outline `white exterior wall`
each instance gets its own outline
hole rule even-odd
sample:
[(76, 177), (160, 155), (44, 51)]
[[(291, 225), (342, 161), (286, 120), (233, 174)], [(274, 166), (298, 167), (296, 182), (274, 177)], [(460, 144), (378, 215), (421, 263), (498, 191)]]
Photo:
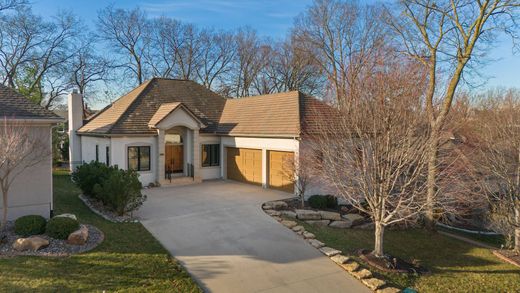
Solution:
[(221, 174), (222, 178), (226, 178), (227, 174), (226, 164), (227, 160), (227, 154), (226, 147), (261, 149), (262, 151), (262, 185), (265, 189), (268, 185), (267, 173), (268, 165), (267, 151), (270, 150), (294, 152), (295, 159), (298, 159), (299, 147), (299, 142), (296, 138), (292, 139), (282, 138), (265, 138), (243, 137), (221, 137), (221, 161), (223, 162), (221, 170)]
[(157, 166), (158, 158), (157, 137), (153, 136), (148, 137), (111, 137), (111, 165), (118, 165), (119, 168), (127, 170), (128, 168), (128, 146), (150, 146), (150, 171), (143, 171), (137, 172), (140, 174), (139, 179), (144, 186), (157, 181)]
[[(84, 163), (89, 163), (96, 160), (96, 145), (98, 145), (99, 151), (99, 162), (106, 163), (106, 147), (111, 145), (110, 138), (99, 137), (89, 136), (81, 136), (81, 144), (82, 158)], [(113, 166), (112, 162), (109, 163)]]
[[(217, 179), (222, 178), (221, 171), (221, 169), (224, 163), (222, 154), (221, 152), (220, 161), (220, 165), (218, 166), (206, 167), (202, 167), (202, 153), (201, 154), (201, 163), (200, 161), (201, 167), (202, 179), (204, 180)], [(221, 137), (217, 136), (209, 135), (200, 135), (199, 140), (200, 147), (201, 153), (202, 151), (202, 145), (205, 144), (221, 144)]]
[[(15, 178), (10, 188), (8, 196), (8, 220), (14, 220), (19, 217), (26, 215), (40, 215), (49, 218), (52, 208), (52, 196), (53, 192), (52, 179), (52, 155), (50, 155), (36, 165), (26, 169)], [(43, 126), (29, 126), (29, 133), (47, 140), (45, 143), (48, 153), (51, 154), (51, 125)], [(3, 208), (1, 199), (0, 201), (0, 209)]]

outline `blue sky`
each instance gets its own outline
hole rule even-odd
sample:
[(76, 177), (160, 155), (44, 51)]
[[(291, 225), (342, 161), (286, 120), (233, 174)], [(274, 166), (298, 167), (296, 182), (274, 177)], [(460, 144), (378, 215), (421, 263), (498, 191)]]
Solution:
[[(257, 30), (260, 35), (280, 38), (284, 36), (293, 23), (293, 19), (308, 6), (312, 3), (312, 0), (143, 0), (112, 1), (80, 0), (32, 0), (34, 11), (38, 14), (48, 16), (54, 15), (60, 10), (70, 10), (84, 19), (89, 25), (93, 26), (96, 20), (98, 11), (111, 3), (120, 8), (132, 8), (139, 6), (151, 16), (167, 15), (183, 21), (193, 23), (205, 27), (213, 27), (217, 29), (233, 29), (247, 25)], [(486, 86), (520, 87), (520, 54), (513, 55), (511, 39), (502, 38), (496, 43), (495, 49), (488, 55), (491, 60), (480, 72), (488, 79)]]

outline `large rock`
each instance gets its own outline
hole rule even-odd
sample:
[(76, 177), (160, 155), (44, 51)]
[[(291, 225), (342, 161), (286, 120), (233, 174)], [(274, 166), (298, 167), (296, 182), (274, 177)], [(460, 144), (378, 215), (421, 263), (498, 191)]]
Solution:
[(368, 223), (362, 224), (355, 227), (356, 229), (373, 230), (375, 226), (374, 227), (374, 223), (370, 222)]
[(285, 221), (281, 221), (280, 223), (288, 228), (292, 229), (293, 227), (297, 226), (297, 223), (295, 221), (283, 220)]
[(401, 290), (397, 288), (393, 287), (386, 287), (382, 289), (378, 289), (376, 292), (377, 293), (397, 293), (401, 292)]
[(316, 226), (323, 227), (328, 226), (328, 225), (330, 222), (330, 220), (309, 220), (305, 222), (311, 225)]
[(295, 226), (291, 229), (295, 232), (300, 232), (304, 233), (302, 232), (306, 230), (305, 229), (303, 226), (297, 225), (299, 226)]
[(68, 213), (63, 213), (65, 214), (62, 214), (54, 216), (54, 218), (64, 217), (66, 218), (70, 218), (74, 220), (78, 220), (77, 219), (76, 215)]
[(380, 279), (374, 278), (365, 278), (367, 279), (362, 279), (362, 283), (363, 283), (370, 289), (374, 291), (386, 285), (386, 282)]
[(352, 224), (352, 226), (358, 225), (364, 222), (365, 218), (362, 216), (358, 214), (356, 214), (350, 213), (352, 214), (347, 214), (342, 216), (346, 221), (350, 221)]
[(343, 268), (349, 272), (353, 272), (359, 269), (360, 267), (359, 263), (353, 261), (342, 265)]
[(270, 202), (266, 202), (268, 203), (264, 203), (262, 206), (262, 209), (266, 210), (270, 210), (273, 209), (272, 203)]
[(352, 223), (349, 221), (343, 221), (339, 220), (341, 221), (332, 221), (329, 225), (329, 227), (336, 228), (344, 229), (349, 228), (351, 227)]
[(286, 210), (282, 210), (284, 211), (280, 211), (281, 215), (282, 216), (290, 218), (296, 219), (297, 216), (295, 212)]
[(316, 239), (308, 239), (308, 242), (314, 247), (319, 249), (320, 248), (325, 246), (325, 244)]
[(308, 210), (297, 209), (295, 211), (298, 219), (303, 220), (319, 220), (321, 219), (321, 215), (317, 212), (316, 211)]
[(331, 257), (342, 253), (341, 251), (328, 247), (321, 247), (319, 250), (324, 254), (327, 256)]
[(339, 254), (334, 256), (333, 257), (332, 255), (331, 260), (340, 265), (346, 264), (350, 259), (349, 257)]
[(273, 209), (277, 210), (286, 209), (288, 208), (288, 204), (286, 202), (282, 201), (274, 201), (276, 202), (271, 202), (271, 205)]
[(49, 241), (43, 238), (36, 236), (30, 236), (32, 237), (24, 238), (20, 238), (16, 240), (13, 244), (13, 248), (18, 251), (23, 251), (27, 250), (36, 251), (49, 245)]
[(304, 231), (303, 234), (302, 234), (305, 239), (315, 239), (315, 235), (314, 234), (307, 231)]
[(372, 273), (368, 270), (366, 269), (362, 269), (358, 271), (354, 271), (350, 273), (355, 277), (359, 279), (363, 279), (370, 278), (372, 277)]
[(77, 230), (73, 232), (68, 236), (67, 243), (73, 245), (84, 245), (87, 241), (89, 233), (87, 226), (83, 225), (81, 225), (81, 227)]
[(279, 216), (282, 214), (278, 211), (274, 210), (265, 210), (265, 214), (266, 213), (271, 216)]
[(340, 214), (336, 212), (322, 211), (317, 212), (320, 214), (322, 219), (327, 220), (338, 221), (342, 219)]

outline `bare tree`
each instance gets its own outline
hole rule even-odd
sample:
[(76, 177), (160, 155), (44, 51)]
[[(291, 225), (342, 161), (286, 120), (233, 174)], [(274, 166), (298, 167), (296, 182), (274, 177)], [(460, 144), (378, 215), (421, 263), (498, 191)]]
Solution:
[(429, 158), (428, 167), (428, 190), (427, 194), (428, 206), (425, 216), (428, 228), (434, 229), (435, 220), (435, 209), (442, 209), (437, 199), (437, 187), (439, 143), (442, 131), (451, 108), (458, 88), (466, 68), (473, 63), (478, 62), (481, 54), (492, 42), (499, 32), (515, 32), (516, 20), (520, 6), (520, 1), (514, 0), (491, 0), (481, 1), (459, 0), (433, 1), (427, 0), (408, 0), (400, 2), (400, 14), (395, 17), (392, 25), (400, 36), (406, 53), (425, 65), (428, 69), (428, 84), (425, 103), (430, 126)]
[(116, 9), (112, 6), (109, 6), (99, 12), (97, 25), (100, 38), (106, 42), (109, 47), (119, 54), (121, 58), (119, 66), (127, 70), (130, 74), (136, 80), (137, 84), (143, 83), (147, 74), (145, 66), (144, 58), (148, 53), (150, 41), (149, 32), (149, 21), (143, 11), (138, 8), (130, 10)]
[(200, 33), (201, 43), (201, 49), (200, 60), (197, 72), (197, 79), (205, 86), (210, 89), (214, 87), (217, 88), (224, 82), (225, 76), (230, 73), (232, 61), (234, 60), (237, 51), (236, 44), (233, 34), (226, 32), (216, 32), (207, 30)]
[(475, 119), (480, 140), (480, 164), (484, 180), (484, 186), (490, 196), (491, 210), (491, 224), (495, 229), (514, 240), (514, 249), (520, 253), (520, 92), (511, 90), (506, 92), (497, 93), (482, 102)]
[(388, 30), (382, 21), (380, 9), (373, 6), (368, 6), (352, 1), (326, 0), (316, 0), (312, 6), (303, 14), (297, 18), (293, 32), (293, 37), (299, 50), (310, 58), (321, 67), (329, 82), (335, 99), (340, 106), (348, 106), (349, 100), (358, 94), (352, 90), (362, 87), (357, 84), (363, 81), (359, 77), (362, 71), (369, 71), (373, 64), (376, 53), (383, 53), (379, 49), (384, 43), (385, 38), (388, 34)]
[(338, 195), (344, 198), (357, 209), (371, 216), (375, 226), (375, 241), (373, 255), (380, 257), (384, 255), (383, 242), (385, 227), (396, 223), (415, 220), (425, 207), (424, 194), (426, 190), (425, 175), (426, 158), (425, 153), (428, 137), (427, 125), (421, 107), (420, 96), (423, 90), (424, 80), (422, 69), (413, 62), (401, 59), (397, 59), (389, 62), (382, 63), (378, 71), (366, 76), (368, 86), (364, 87), (363, 95), (357, 96), (352, 100), (353, 106), (349, 109), (342, 108), (333, 116), (319, 112), (315, 113), (313, 117), (321, 117), (314, 135), (309, 136), (310, 148), (321, 154), (322, 161), (321, 176), (338, 190)]
[(1, 0), (0, 3), (0, 12), (1, 12), (5, 10), (15, 9), (15, 8), (28, 4), (28, 1), (24, 0)]
[(2, 220), (0, 230), (4, 230), (8, 214), (8, 207), (9, 191), (12, 184), (25, 170), (32, 167), (49, 158), (50, 154), (50, 142), (39, 134), (37, 127), (30, 128), (27, 124), (11, 119), (4, 118), (0, 130), (0, 191), (2, 195), (2, 203), (3, 207)]

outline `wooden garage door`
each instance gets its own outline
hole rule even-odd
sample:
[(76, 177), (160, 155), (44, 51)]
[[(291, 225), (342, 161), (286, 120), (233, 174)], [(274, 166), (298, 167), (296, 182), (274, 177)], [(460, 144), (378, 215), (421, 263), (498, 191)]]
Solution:
[(227, 147), (227, 178), (230, 179), (260, 185), (262, 184), (262, 150), (238, 148)]
[(269, 181), (269, 187), (293, 193), (294, 191), (294, 184), (293, 179), (294, 169), (293, 167), (294, 153), (290, 152), (274, 151), (269, 151), (269, 167), (268, 171)]

